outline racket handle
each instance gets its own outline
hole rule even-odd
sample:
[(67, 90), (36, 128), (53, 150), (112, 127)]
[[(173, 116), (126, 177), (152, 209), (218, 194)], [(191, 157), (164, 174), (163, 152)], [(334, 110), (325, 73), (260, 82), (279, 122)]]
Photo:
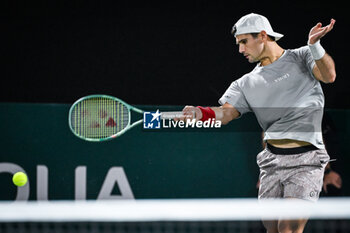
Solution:
[[(162, 112), (161, 119), (167, 119), (182, 118), (186, 116), (182, 113), (184, 112), (180, 112), (181, 111), (177, 112)], [(195, 119), (195, 113), (193, 110), (193, 119)]]

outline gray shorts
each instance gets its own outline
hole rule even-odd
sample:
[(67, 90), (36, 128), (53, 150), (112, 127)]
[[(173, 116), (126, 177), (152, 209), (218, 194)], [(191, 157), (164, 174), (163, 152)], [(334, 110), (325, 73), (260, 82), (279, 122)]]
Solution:
[(325, 149), (318, 149), (296, 154), (278, 154), (272, 153), (268, 148), (257, 154), (257, 163), (260, 169), (260, 184), (258, 198), (260, 199), (275, 198), (295, 198), (313, 201), (317, 201), (322, 188), (323, 180), (324, 170), (330, 158)]

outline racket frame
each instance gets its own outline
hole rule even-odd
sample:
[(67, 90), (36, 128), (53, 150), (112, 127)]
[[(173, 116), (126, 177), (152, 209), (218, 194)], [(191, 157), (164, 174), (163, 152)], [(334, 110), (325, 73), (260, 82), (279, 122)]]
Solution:
[[(128, 130), (143, 122), (143, 119), (138, 120), (130, 124), (131, 122), (131, 110), (137, 113), (143, 114), (145, 112), (144, 111), (128, 104), (124, 101), (118, 98), (109, 95), (103, 94), (95, 94), (91, 95), (85, 96), (81, 98), (74, 102), (70, 108), (68, 116), (69, 127), (71, 131), (72, 131), (74, 135), (84, 140), (92, 142), (98, 142), (107, 141), (115, 138), (122, 135), (123, 134)], [(72, 126), (72, 113), (74, 109), (77, 105), (85, 100), (89, 99), (93, 99), (91, 98), (106, 98), (120, 103), (125, 106), (128, 110), (129, 114), (128, 115), (128, 122), (127, 126), (117, 133), (105, 138), (88, 138), (81, 135), (76, 132), (75, 131)]]

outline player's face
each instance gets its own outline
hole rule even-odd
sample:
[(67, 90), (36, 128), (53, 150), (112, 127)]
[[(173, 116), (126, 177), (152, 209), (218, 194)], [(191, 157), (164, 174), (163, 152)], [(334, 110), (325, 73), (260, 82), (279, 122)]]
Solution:
[(255, 38), (250, 34), (244, 34), (240, 35), (236, 35), (236, 43), (239, 47), (239, 53), (241, 53), (247, 58), (250, 63), (258, 62), (259, 61), (263, 51), (264, 47), (264, 45), (261, 39), (260, 35), (257, 35), (259, 36)]

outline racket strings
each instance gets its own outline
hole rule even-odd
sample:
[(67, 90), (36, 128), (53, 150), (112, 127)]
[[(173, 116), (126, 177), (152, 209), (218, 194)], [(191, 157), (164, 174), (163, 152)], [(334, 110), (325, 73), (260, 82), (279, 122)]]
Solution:
[(114, 100), (100, 97), (95, 97), (84, 100), (76, 105), (72, 111), (71, 118), (71, 123), (73, 131), (80, 136), (87, 138), (99, 138), (101, 139), (109, 137), (116, 134), (121, 131), (128, 126), (129, 122), (129, 117), (130, 113), (128, 108), (123, 104)]

